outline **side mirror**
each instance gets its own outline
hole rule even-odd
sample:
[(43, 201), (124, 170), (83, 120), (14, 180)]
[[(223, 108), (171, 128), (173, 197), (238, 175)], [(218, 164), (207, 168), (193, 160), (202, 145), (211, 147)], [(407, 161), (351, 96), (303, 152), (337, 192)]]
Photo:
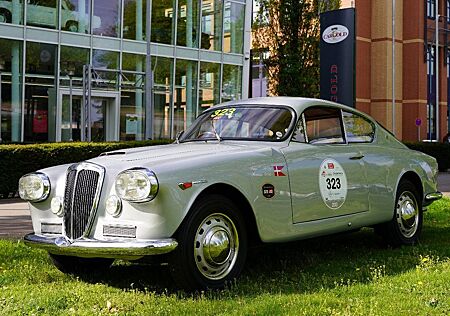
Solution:
[(184, 134), (184, 130), (181, 130), (183, 131), (179, 131), (176, 135), (176, 139), (175, 140), (177, 144), (181, 143), (179, 141), (180, 137)]

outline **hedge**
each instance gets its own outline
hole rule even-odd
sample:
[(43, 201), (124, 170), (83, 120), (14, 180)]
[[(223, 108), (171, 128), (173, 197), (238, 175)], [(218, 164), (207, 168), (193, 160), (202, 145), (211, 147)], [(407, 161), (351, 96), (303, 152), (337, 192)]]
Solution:
[(450, 168), (450, 144), (446, 143), (420, 142), (421, 143), (414, 142), (416, 143), (405, 143), (409, 148), (415, 150), (420, 151), (429, 155), (433, 157), (437, 160), (438, 164), (439, 171), (445, 171)]
[(53, 143), (26, 145), (21, 144), (13, 145), (0, 145), (0, 198), (5, 198), (15, 196), (17, 191), (18, 180), (22, 175), (44, 168), (57, 165), (69, 163), (73, 163), (89, 159), (97, 156), (104, 152), (120, 149), (136, 147), (166, 144), (172, 141), (167, 140), (156, 140), (154, 141), (139, 141), (117, 142), (91, 143), (74, 142), (68, 143)]

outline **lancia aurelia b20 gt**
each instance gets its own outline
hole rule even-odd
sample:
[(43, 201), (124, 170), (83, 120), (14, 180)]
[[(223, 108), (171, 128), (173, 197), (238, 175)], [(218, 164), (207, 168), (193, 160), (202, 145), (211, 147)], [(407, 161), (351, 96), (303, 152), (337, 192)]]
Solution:
[(413, 244), (418, 240), (422, 228), (423, 212), (431, 202), (442, 197), (436, 186), (437, 166), (435, 159), (422, 153), (410, 150), (367, 115), (348, 107), (326, 101), (314, 99), (276, 97), (246, 100), (215, 106), (202, 113), (187, 131), (172, 144), (108, 152), (96, 158), (79, 163), (48, 168), (23, 176), (19, 184), (20, 196), (30, 204), (34, 233), (25, 236), (26, 244), (47, 250), (54, 263), (60, 270), (71, 273), (84, 269), (91, 271), (108, 266), (116, 259), (137, 260), (154, 256), (167, 257), (173, 277), (183, 288), (215, 288), (238, 276), (243, 267), (250, 238), (269, 243), (289, 241), (353, 230), (366, 226), (373, 227), (392, 245)]

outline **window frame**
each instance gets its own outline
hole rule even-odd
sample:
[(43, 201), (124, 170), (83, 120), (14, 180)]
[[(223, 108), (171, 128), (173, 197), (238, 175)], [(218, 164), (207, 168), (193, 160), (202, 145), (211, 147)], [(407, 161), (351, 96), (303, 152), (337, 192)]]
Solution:
[[(376, 129), (376, 125), (372, 120), (365, 116), (355, 112), (342, 109), (341, 108), (342, 117), (345, 129), (346, 135), (346, 140), (348, 144), (361, 144), (372, 143), (374, 142), (377, 130)], [(349, 137), (349, 135), (347, 131), (347, 127), (345, 125), (344, 112), (350, 114), (357, 116), (365, 121), (369, 123), (372, 128), (373, 132), (370, 141), (350, 141), (351, 137)]]
[[(301, 114), (299, 120), (296, 125), (297, 126), (299, 125), (299, 121), (302, 120), (301, 123), (303, 127), (304, 138), (305, 140), (304, 142), (293, 140), (295, 142), (300, 143), (304, 143), (312, 145), (344, 145), (348, 144), (345, 126), (343, 120), (343, 114), (342, 109), (337, 107), (324, 105), (312, 105), (305, 109)], [(317, 109), (317, 108), (337, 110), (340, 114), (336, 117), (339, 119), (340, 130), (341, 132), (342, 142), (323, 142), (319, 143), (311, 142), (308, 135), (307, 130), (306, 132), (307, 126), (307, 121), (305, 116), (305, 112), (312, 109)], [(294, 138), (295, 129), (292, 136)]]

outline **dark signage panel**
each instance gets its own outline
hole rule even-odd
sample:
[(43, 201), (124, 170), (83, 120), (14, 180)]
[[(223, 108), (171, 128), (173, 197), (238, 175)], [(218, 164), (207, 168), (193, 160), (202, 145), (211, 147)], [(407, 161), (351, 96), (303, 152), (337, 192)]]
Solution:
[(321, 37), (320, 44), (320, 96), (322, 99), (329, 100), (347, 105), (353, 107), (355, 106), (355, 43), (356, 39), (355, 24), (355, 8), (344, 9), (325, 12), (320, 14)]

